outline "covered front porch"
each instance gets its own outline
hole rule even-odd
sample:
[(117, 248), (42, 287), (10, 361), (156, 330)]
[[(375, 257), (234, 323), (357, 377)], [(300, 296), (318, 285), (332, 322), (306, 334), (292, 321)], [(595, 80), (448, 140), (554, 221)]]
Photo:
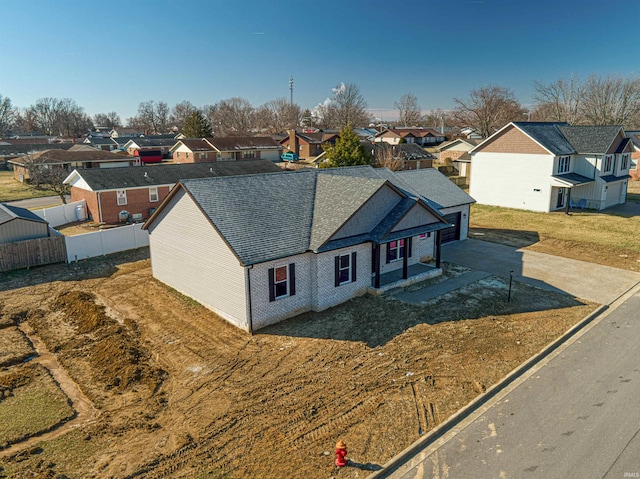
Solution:
[(442, 268), (434, 266), (436, 264), (416, 263), (407, 266), (407, 277), (403, 279), (403, 269), (399, 269), (381, 274), (378, 287), (375, 286), (375, 277), (372, 275), (372, 284), (368, 291), (372, 294), (382, 294), (394, 288), (404, 287), (432, 278), (442, 275)]

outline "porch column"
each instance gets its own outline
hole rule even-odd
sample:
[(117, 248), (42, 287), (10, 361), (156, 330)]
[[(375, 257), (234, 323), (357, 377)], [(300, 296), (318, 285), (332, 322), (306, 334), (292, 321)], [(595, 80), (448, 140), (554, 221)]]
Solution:
[(404, 238), (403, 240), (404, 242), (403, 257), (402, 274), (402, 278), (406, 280), (408, 277), (408, 266), (409, 248), (409, 244), (410, 238)]
[(441, 244), (442, 246), (441, 236), (442, 230), (438, 230), (436, 233), (436, 251), (435, 256), (436, 268), (440, 268), (441, 266)]
[(374, 288), (380, 288), (380, 244), (373, 244), (373, 255), (372, 262), (373, 260), (374, 280)]

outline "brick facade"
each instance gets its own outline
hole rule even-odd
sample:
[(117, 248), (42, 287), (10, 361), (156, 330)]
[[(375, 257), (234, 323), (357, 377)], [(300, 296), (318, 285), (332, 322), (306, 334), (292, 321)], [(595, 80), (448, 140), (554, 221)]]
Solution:
[[(126, 204), (122, 205), (118, 205), (116, 191), (105, 191), (97, 192), (89, 191), (75, 187), (71, 187), (71, 197), (72, 201), (79, 201), (84, 199), (86, 203), (87, 211), (88, 216), (96, 223), (100, 222), (108, 224), (115, 224), (119, 222), (119, 212), (126, 211), (130, 214), (142, 214), (142, 219), (147, 219), (150, 215), (150, 208), (156, 208), (169, 193), (170, 187), (165, 185), (157, 186), (158, 200), (154, 202), (150, 201), (150, 188), (139, 188), (126, 190)], [(102, 213), (100, 216), (100, 209)]]

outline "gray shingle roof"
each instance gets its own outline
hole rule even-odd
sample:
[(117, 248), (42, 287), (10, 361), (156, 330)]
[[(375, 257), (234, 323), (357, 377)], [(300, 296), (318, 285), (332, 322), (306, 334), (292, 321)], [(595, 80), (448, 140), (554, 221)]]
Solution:
[(562, 134), (573, 147), (578, 154), (604, 154), (611, 145), (621, 128), (620, 126), (568, 126), (558, 126), (559, 130)]
[(156, 138), (141, 137), (137, 138), (128, 138), (140, 147), (164, 147), (168, 146), (170, 147), (174, 145), (179, 141), (174, 138)]
[(576, 150), (567, 140), (560, 131), (559, 127), (564, 126), (570, 126), (564, 122), (513, 122), (513, 124), (554, 154), (555, 156), (576, 154)]
[(162, 185), (173, 185), (181, 179), (241, 175), (261, 173), (282, 172), (280, 168), (269, 160), (244, 160), (238, 161), (203, 163), (129, 167), (115, 168), (101, 168), (79, 169), (75, 171), (83, 178), (93, 191), (110, 190)]
[(439, 208), (446, 208), (466, 204), (474, 203), (476, 201), (435, 168), (428, 168), (426, 169), (403, 171), (396, 172), (396, 175), (418, 194), (431, 200)]
[(249, 149), (278, 149), (282, 146), (271, 137), (215, 137), (213, 138), (206, 138), (207, 143), (208, 142), (220, 151), (233, 151)]
[[(409, 210), (419, 203), (431, 208), (436, 204), (412, 191), (410, 186), (388, 169), (374, 169), (370, 167), (350, 167), (352, 168), (313, 169), (284, 172), (276, 175), (264, 174), (248, 175), (240, 177), (221, 177), (181, 180), (182, 186), (200, 207), (237, 255), (242, 264), (248, 265), (304, 253), (308, 251), (321, 251), (390, 237), (389, 232)], [(367, 234), (327, 242), (380, 188), (389, 183), (406, 195), (380, 223)], [(415, 228), (416, 234), (448, 227), (444, 219), (434, 223)], [(468, 195), (462, 194), (463, 203), (473, 202)], [(397, 232), (392, 234), (401, 238), (407, 232)], [(436, 208), (433, 213), (437, 219), (440, 213)]]
[(0, 224), (2, 224), (12, 220), (16, 218), (21, 218), (39, 222), (43, 223), (47, 223), (47, 222), (27, 209), (14, 206), (3, 203), (0, 203)]

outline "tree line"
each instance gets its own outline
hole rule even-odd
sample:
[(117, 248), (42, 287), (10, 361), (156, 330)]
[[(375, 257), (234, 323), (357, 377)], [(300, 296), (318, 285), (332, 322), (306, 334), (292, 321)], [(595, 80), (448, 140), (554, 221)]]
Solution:
[[(198, 107), (186, 100), (171, 107), (165, 102), (152, 100), (139, 103), (137, 114), (123, 122), (117, 112), (99, 113), (91, 116), (71, 98), (40, 98), (30, 107), (20, 108), (12, 106), (10, 98), (0, 95), (0, 136), (38, 132), (42, 134), (78, 137), (98, 127), (129, 127), (150, 133), (183, 132), (187, 137), (220, 136), (239, 136), (282, 133), (291, 128), (300, 126), (341, 129), (348, 125), (360, 127), (382, 122), (370, 115), (366, 101), (357, 85), (341, 83), (333, 89), (330, 97), (312, 109), (303, 109), (282, 96), (257, 107), (244, 98), (237, 97), (221, 100), (214, 104)], [(456, 126), (473, 128), (485, 137), (511, 121), (563, 121), (576, 125), (612, 124), (621, 125), (628, 129), (640, 129), (640, 77), (600, 76), (593, 75), (584, 80), (577, 77), (562, 78), (550, 83), (534, 82), (534, 106), (525, 108), (516, 98), (512, 90), (501, 85), (486, 85), (470, 91), (468, 98), (454, 98), (455, 109), (448, 111), (437, 109), (423, 111), (415, 94), (406, 92), (394, 104), (398, 114), (398, 121), (386, 123), (390, 126)]]

